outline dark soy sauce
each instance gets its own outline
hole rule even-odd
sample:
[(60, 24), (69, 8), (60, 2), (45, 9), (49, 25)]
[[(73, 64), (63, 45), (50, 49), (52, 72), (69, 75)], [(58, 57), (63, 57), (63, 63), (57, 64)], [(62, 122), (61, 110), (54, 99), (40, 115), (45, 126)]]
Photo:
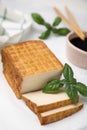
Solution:
[(85, 50), (83, 51), (87, 51), (87, 39), (86, 37), (84, 41), (83, 42), (80, 38), (76, 37), (78, 38), (74, 38), (70, 40), (72, 44), (80, 49)]

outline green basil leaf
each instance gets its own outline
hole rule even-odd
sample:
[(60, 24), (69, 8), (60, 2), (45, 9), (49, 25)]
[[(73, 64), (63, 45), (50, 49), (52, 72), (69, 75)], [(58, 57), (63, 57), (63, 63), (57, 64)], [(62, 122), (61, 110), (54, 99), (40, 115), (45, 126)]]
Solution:
[(50, 30), (51, 30), (52, 27), (51, 26), (49, 23), (45, 22), (44, 24), (47, 29)]
[(78, 101), (78, 93), (76, 88), (75, 85), (71, 84), (67, 84), (66, 83), (65, 88), (67, 94), (74, 103), (77, 103)]
[(61, 21), (62, 21), (60, 17), (56, 17), (53, 23), (53, 26), (55, 26), (59, 25)]
[(57, 29), (55, 28), (51, 30), (53, 31), (53, 32), (59, 35), (65, 36), (71, 31), (67, 28), (61, 28)]
[(73, 80), (73, 76), (74, 74), (72, 69), (67, 63), (64, 65), (63, 74), (64, 78), (68, 81), (69, 81)]
[(41, 39), (47, 39), (49, 36), (51, 31), (49, 30), (47, 30), (41, 34), (42, 35), (38, 37)]
[(64, 85), (59, 82), (61, 81), (56, 79), (54, 80), (53, 80), (47, 83), (45, 87), (43, 88), (43, 92), (46, 93), (58, 93), (59, 89), (60, 88)]
[(39, 24), (44, 25), (44, 21), (45, 22), (41, 15), (40, 15), (37, 13), (32, 13), (32, 15), (31, 15), (34, 21)]
[(66, 84), (67, 83), (66, 79), (61, 79), (63, 80), (60, 80), (61, 85), (62, 84)]
[(87, 86), (85, 84), (78, 82), (76, 85), (76, 87), (80, 94), (87, 97)]
[(57, 33), (58, 29), (53, 27), (52, 26), (52, 31), (53, 33)]
[(63, 79), (59, 81), (63, 84), (67, 84), (66, 83), (72, 84), (76, 84), (77, 82), (78, 81), (74, 78), (72, 78), (69, 80)]
[(77, 80), (75, 78), (71, 77), (68, 82), (71, 84), (76, 84), (77, 82)]

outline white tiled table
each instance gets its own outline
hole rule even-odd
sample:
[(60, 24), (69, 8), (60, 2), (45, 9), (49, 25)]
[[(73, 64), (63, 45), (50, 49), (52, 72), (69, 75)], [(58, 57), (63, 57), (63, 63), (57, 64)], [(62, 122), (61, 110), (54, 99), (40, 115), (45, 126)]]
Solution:
[[(2, 65), (0, 60), (0, 130), (87, 130), (87, 105), (87, 98), (83, 98), (81, 97), (82, 102), (85, 104), (83, 109), (79, 112), (65, 119), (55, 123), (50, 124), (45, 126), (41, 126), (37, 118), (26, 106), (23, 101), (17, 99), (9, 86), (6, 81), (3, 74), (2, 73)], [(36, 12), (41, 13), (46, 20), (51, 23), (55, 17), (56, 15), (53, 10), (52, 7), (53, 6), (58, 6), (65, 14), (64, 9), (64, 5), (65, 5), (69, 6), (76, 18), (82, 29), (87, 30), (87, 5), (87, 0), (41, 0), (1, 0), (2, 3), (11, 8), (14, 9), (16, 8), (25, 13), (29, 13), (29, 16), (31, 12)], [(86, 84), (87, 84), (87, 70), (79, 68), (75, 66), (69, 62), (66, 56), (66, 41), (65, 37), (58, 37), (52, 34), (48, 39), (44, 41), (47, 45), (60, 60), (63, 64), (66, 62), (71, 65), (75, 73), (75, 77), (80, 81)], [(22, 39), (23, 41), (25, 40), (38, 39), (38, 37), (42, 31), (42, 28), (33, 22), (32, 25), (31, 32)], [(65, 24), (63, 23), (61, 24), (65, 26)]]

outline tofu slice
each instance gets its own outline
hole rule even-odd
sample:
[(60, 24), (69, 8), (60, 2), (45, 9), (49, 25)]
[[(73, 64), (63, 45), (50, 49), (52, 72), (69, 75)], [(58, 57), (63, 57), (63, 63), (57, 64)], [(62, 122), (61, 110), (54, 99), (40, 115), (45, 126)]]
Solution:
[(47, 94), (43, 93), (40, 89), (40, 91), (38, 91), (27, 93), (22, 95), (23, 100), (25, 101), (27, 105), (32, 111), (36, 113), (41, 112), (39, 113), (46, 111), (56, 108), (64, 106), (72, 103), (72, 102), (65, 92), (60, 92), (57, 94)]
[(76, 103), (78, 104), (73, 104), (69, 105), (59, 108), (54, 109), (46, 112), (38, 113), (38, 117), (40, 121), (41, 125), (47, 124), (60, 120), (73, 114), (80, 110), (83, 106), (83, 104), (81, 103)]
[(21, 43), (8, 46), (2, 48), (2, 53), (3, 71), (5, 76), (7, 80), (17, 97), (20, 98), (22, 94), (37, 90), (42, 89), (42, 88), (47, 81), (55, 78), (59, 79), (60, 78), (63, 67), (63, 66), (59, 60), (56, 57), (45, 44), (41, 41), (37, 41), (39, 40), (35, 41), (29, 41)]

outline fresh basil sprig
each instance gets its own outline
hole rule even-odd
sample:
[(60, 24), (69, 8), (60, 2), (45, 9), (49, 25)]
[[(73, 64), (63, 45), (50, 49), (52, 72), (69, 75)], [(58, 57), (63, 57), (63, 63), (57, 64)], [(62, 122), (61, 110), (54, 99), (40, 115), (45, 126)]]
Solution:
[(36, 13), (32, 13), (32, 17), (35, 22), (41, 25), (44, 25), (44, 21), (45, 22), (43, 18), (38, 14)]
[(60, 24), (61, 22), (62, 21), (60, 17), (57, 17), (54, 19), (53, 26), (56, 26)]
[(57, 28), (59, 29), (55, 28), (52, 28), (52, 32), (59, 35), (64, 36), (66, 35), (71, 31), (67, 28)]
[(39, 37), (41, 39), (47, 39), (49, 36), (51, 32), (49, 31), (51, 30), (46, 30), (46, 31), (42, 33)]
[(78, 100), (78, 94), (75, 84), (73, 84), (67, 83), (69, 84), (65, 84), (65, 90), (67, 94), (74, 103), (76, 103)]
[(60, 82), (60, 80), (55, 79), (50, 81), (49, 81), (43, 89), (43, 92), (52, 93), (58, 93), (59, 89), (60, 88), (64, 85)]
[(76, 87), (80, 94), (84, 96), (87, 96), (87, 88), (83, 83), (77, 82)]
[(45, 26), (46, 30), (47, 31), (45, 31), (41, 34), (42, 35), (38, 37), (41, 39), (47, 39), (49, 36), (51, 32), (55, 33), (55, 34), (64, 36), (68, 34), (70, 31), (69, 29), (64, 27), (60, 28), (56, 28), (56, 26), (58, 26), (61, 22), (62, 21), (60, 17), (56, 17), (54, 20), (52, 25), (45, 21), (41, 15), (37, 13), (32, 13), (31, 15), (33, 20), (37, 23), (37, 24)]
[(55, 79), (48, 82), (47, 83), (45, 86), (42, 91), (45, 93), (53, 93), (51, 94), (56, 93), (58, 93), (60, 88), (62, 88), (62, 86), (65, 90), (65, 91), (70, 98), (74, 103), (77, 103), (78, 101), (78, 93), (82, 95), (83, 96), (87, 97), (87, 86), (85, 84), (78, 82), (77, 81), (74, 77), (74, 73), (71, 67), (66, 63), (64, 66), (63, 72), (62, 72), (64, 79), (60, 79), (59, 81), (59, 79)]

